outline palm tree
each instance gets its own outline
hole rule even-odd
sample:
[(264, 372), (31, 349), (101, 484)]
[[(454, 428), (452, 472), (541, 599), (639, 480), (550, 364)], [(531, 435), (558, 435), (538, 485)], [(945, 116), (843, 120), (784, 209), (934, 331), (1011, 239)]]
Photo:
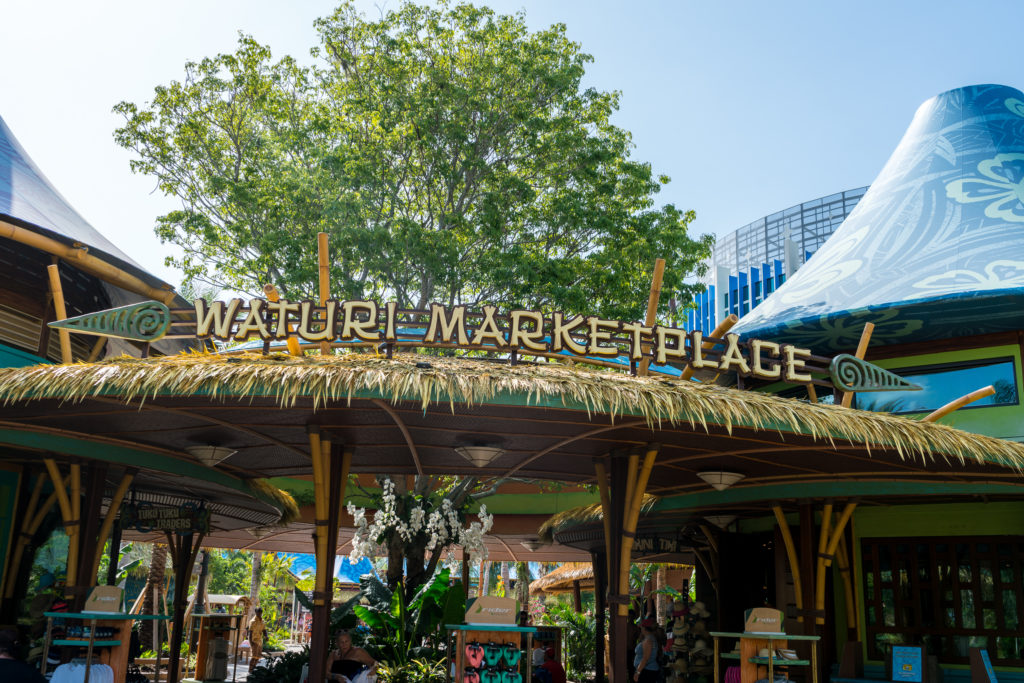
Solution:
[[(143, 589), (143, 599), (142, 614), (158, 614), (159, 606), (164, 589), (164, 580), (166, 572), (168, 547), (163, 544), (154, 544), (146, 583)], [(158, 651), (160, 644), (159, 630), (158, 626), (161, 622), (157, 620), (143, 620), (140, 635), (140, 643), (152, 643), (152, 651)]]

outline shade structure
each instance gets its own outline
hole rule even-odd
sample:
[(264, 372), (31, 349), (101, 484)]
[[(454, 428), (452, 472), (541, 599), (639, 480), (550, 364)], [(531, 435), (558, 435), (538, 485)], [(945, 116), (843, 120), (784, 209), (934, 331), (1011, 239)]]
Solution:
[(921, 104), (902, 140), (862, 200), (826, 243), (791, 277), (732, 330), (750, 337), (779, 338), (821, 350), (854, 348), (866, 321), (875, 325), (872, 343), (904, 343), (1019, 329), (1024, 328), (1024, 242), (1019, 238), (1024, 220), (1024, 92), (1001, 85), (975, 85), (945, 92)]
[[(745, 479), (722, 494), (741, 495), (763, 486), (838, 480), (868, 486), (873, 481), (951, 482), (996, 481), (1015, 486), (1024, 457), (1024, 446), (939, 425), (687, 381), (637, 377), (550, 364), (518, 365), (469, 359), (395, 355), (394, 360), (358, 353), (327, 357), (184, 355), (145, 359), (122, 358), (95, 363), (0, 370), (0, 398), (5, 404), (0, 443), (45, 445), (57, 438), (83, 442), (100, 440), (132, 451), (173, 453), (189, 467), (200, 467), (185, 452), (194, 443), (217, 443), (239, 451), (219, 469), (244, 477), (309, 475), (307, 427), (316, 425), (353, 450), (352, 472), (470, 475), (496, 479), (521, 478), (585, 482), (593, 480), (593, 458), (655, 441), (662, 444), (648, 491), (658, 495), (712, 491), (697, 473), (712, 467), (745, 474)], [(454, 452), (455, 445), (483, 434), (503, 443), (506, 453), (485, 467), (476, 467)]]
[(584, 562), (569, 562), (563, 564), (550, 572), (530, 583), (530, 593), (557, 593), (574, 591), (573, 583), (578, 581), (582, 589), (593, 590), (594, 584), (593, 564)]

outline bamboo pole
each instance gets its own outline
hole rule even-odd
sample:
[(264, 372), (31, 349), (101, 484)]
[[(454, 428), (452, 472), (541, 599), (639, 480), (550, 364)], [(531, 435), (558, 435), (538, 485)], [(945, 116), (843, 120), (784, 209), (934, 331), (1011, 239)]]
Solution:
[(844, 600), (846, 607), (846, 619), (848, 629), (856, 629), (857, 623), (856, 607), (853, 598), (852, 581), (850, 565), (847, 555), (845, 537), (843, 537), (837, 549), (837, 565), (843, 582), (844, 594)]
[[(67, 315), (60, 277), (59, 267), (56, 263), (47, 266), (49, 281), (55, 312), (55, 321), (62, 321), (66, 319)], [(70, 364), (72, 360), (72, 353), (70, 343), (70, 334), (68, 330), (63, 328), (58, 328), (61, 354), (63, 364)]]
[(943, 406), (921, 419), (922, 422), (934, 422), (962, 407), (996, 393), (994, 387), (990, 385), (967, 394)]
[[(330, 296), (329, 254), (328, 249), (328, 234), (321, 231), (318, 235), (318, 260), (319, 282), (319, 302), (320, 306), (326, 306), (326, 303)], [(320, 349), (321, 355), (331, 355), (331, 341), (320, 342)], [(325, 319), (325, 324), (330, 324)]]
[(341, 487), (338, 494), (339, 521), (341, 518), (341, 513), (346, 511), (345, 497), (348, 479), (351, 468), (351, 464), (353, 453), (351, 449), (345, 449), (342, 453), (342, 458)]
[[(867, 322), (864, 327), (855, 354), (858, 359), (863, 359), (865, 355), (875, 326), (873, 323)], [(852, 402), (855, 392), (845, 392), (843, 396), (841, 404), (843, 408), (848, 408)]]
[(795, 602), (798, 613), (798, 620), (803, 621), (802, 611), (803, 607), (799, 561), (789, 525), (780, 506), (773, 504), (772, 509), (780, 529), (781, 534), (789, 563), (794, 585)]
[[(651, 327), (655, 324), (657, 311), (660, 300), (661, 290), (665, 266), (665, 259), (661, 258), (657, 258), (655, 262), (647, 308), (645, 322), (645, 327)], [(647, 376), (651, 360), (648, 356), (642, 359), (638, 372), (639, 376)], [(644, 351), (649, 350), (649, 345), (644, 345)]]
[[(10, 567), (10, 571), (16, 572), (28, 543), (57, 501), (57, 495), (54, 491), (44, 502), (27, 528), (19, 538), (15, 546)], [(5, 585), (3, 595), (4, 599), (12, 599), (15, 586), (15, 579), (10, 574)]]
[(99, 337), (95, 342), (85, 362), (93, 362), (97, 360), (108, 340), (106, 337)]
[(611, 505), (608, 479), (604, 463), (598, 459), (594, 459), (594, 465), (602, 510), (603, 523), (605, 535), (606, 563), (608, 575), (611, 576), (612, 548), (611, 517)]
[(326, 490), (321, 455), (321, 441), (318, 426), (310, 424), (307, 428), (310, 444), (310, 452), (313, 468), (315, 504), (315, 517), (314, 534), (317, 568), (315, 584), (315, 590), (321, 597), (314, 596), (314, 605), (323, 605), (324, 569), (326, 558), (326, 536), (323, 527), (326, 520)]
[[(326, 435), (322, 434), (320, 440), (320, 451), (321, 471), (324, 482), (323, 489), (325, 494), (324, 503), (324, 520), (330, 522), (332, 496), (331, 485), (331, 439)], [(337, 548), (337, 536), (331, 538), (328, 532), (330, 528), (329, 523), (324, 527), (324, 556), (325, 562), (334, 554)], [(333, 575), (325, 577), (324, 590), (328, 592), (327, 605), (331, 604), (333, 597)]]
[(35, 248), (58, 257), (79, 269), (104, 281), (140, 295), (172, 305), (176, 294), (168, 285), (164, 288), (152, 287), (140, 279), (88, 253), (88, 248), (67, 245), (24, 228), (0, 220), (0, 238), (6, 238), (18, 243)]
[[(303, 355), (298, 338), (292, 335), (293, 326), (288, 323), (287, 328), (288, 335), (286, 341), (289, 353), (293, 356), (301, 356)], [(281, 299), (277, 288), (272, 284), (268, 284), (263, 287), (265, 296), (269, 302), (277, 302)]]
[[(717, 338), (721, 338), (738, 322), (739, 318), (734, 314), (730, 314), (719, 323), (709, 336)], [(683, 371), (680, 379), (687, 380), (693, 376), (693, 367), (688, 365)], [(706, 351), (712, 349), (716, 343), (706, 341), (702, 343), (701, 348)]]
[[(134, 478), (135, 472), (130, 470), (124, 474), (112, 498), (106, 515), (100, 528), (96, 541), (96, 548), (90, 576), (90, 582), (94, 579), (97, 573), (102, 556), (104, 545), (110, 533), (122, 502)], [(117, 557), (115, 552), (111, 557)]]
[[(640, 463), (640, 457), (638, 452), (631, 452), (628, 457), (627, 476), (624, 501), (624, 511), (628, 516), (628, 512), (631, 508), (634, 491), (636, 486)], [(622, 521), (626, 522), (626, 516)]]
[(71, 476), (71, 481), (70, 485), (72, 518), (66, 528), (69, 539), (66, 579), (66, 586), (78, 586), (78, 561), (81, 549), (81, 465), (76, 463), (70, 466)]
[[(45, 483), (45, 477), (38, 476), (27, 504), (23, 509), (21, 529), (15, 547), (22, 543), (22, 539), (34, 515), (35, 508), (38, 504), (42, 489)], [(13, 567), (20, 563), (20, 555), (18, 555), (15, 562), (6, 568), (7, 570), (0, 578), (0, 596), (5, 596), (7, 582), (16, 580), (11, 575)], [(28, 476), (26, 473), (22, 476)]]
[(62, 517), (65, 521), (70, 520), (72, 512), (67, 492), (64, 487), (64, 480), (61, 476), (55, 460), (47, 457), (44, 462), (54, 487), (57, 498), (61, 511)]
[[(825, 553), (829, 543), (830, 537), (830, 529), (833, 510), (833, 503), (827, 502), (824, 506), (819, 534), (819, 539), (817, 556), (815, 577), (816, 581), (816, 609), (823, 609), (823, 604), (818, 608), (818, 594), (821, 593), (822, 603), (824, 598), (824, 590), (826, 574), (825, 571), (826, 564), (825, 559)], [(815, 623), (820, 624), (824, 624), (824, 617), (815, 615)]]
[[(642, 468), (635, 480), (635, 488), (631, 494), (627, 488), (627, 495), (630, 501), (625, 513), (620, 553), (619, 595), (629, 595), (629, 572), (631, 561), (631, 553), (643, 497), (660, 446), (656, 444), (649, 444), (644, 460)], [(628, 604), (618, 604), (618, 611), (620, 616), (628, 616)], [(634, 456), (630, 455), (631, 462)]]
[[(831, 566), (832, 559), (828, 556), (834, 555), (836, 547), (847, 523), (857, 506), (857, 502), (850, 502), (845, 506), (836, 523), (830, 539), (826, 545), (824, 553), (819, 552), (815, 592), (815, 609), (817, 614), (814, 621), (818, 624), (824, 624), (824, 617), (819, 614), (824, 610), (826, 575), (825, 568)], [(825, 532), (825, 526), (823, 521), (822, 531)]]

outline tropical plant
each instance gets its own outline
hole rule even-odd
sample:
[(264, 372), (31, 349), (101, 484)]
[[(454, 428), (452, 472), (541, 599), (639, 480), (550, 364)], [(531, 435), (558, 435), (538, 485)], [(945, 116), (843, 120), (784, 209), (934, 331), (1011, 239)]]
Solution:
[(596, 655), (596, 620), (593, 614), (586, 612), (578, 612), (570, 605), (556, 604), (548, 607), (548, 611), (541, 617), (543, 624), (563, 627), (563, 647), (566, 653), (567, 673), (569, 679), (577, 682), (594, 678)]
[(211, 593), (238, 595), (244, 595), (248, 593), (251, 577), (252, 553), (236, 550), (210, 550), (207, 591)]
[(360, 597), (365, 604), (352, 604), (352, 611), (371, 631), (365, 645), (379, 652), (379, 659), (398, 666), (408, 665), (413, 658), (429, 658), (432, 662), (444, 642), (445, 624), (461, 622), (465, 612), (465, 598), (461, 582), (450, 583), (450, 571), (446, 568), (440, 571), (407, 602), (401, 584), (393, 591), (373, 575), (362, 577)]
[(445, 668), (445, 660), (414, 659), (407, 663), (402, 665), (381, 664), (378, 669), (378, 682), (383, 683), (445, 683), (447, 679)]
[(304, 646), (301, 651), (289, 651), (280, 657), (275, 658), (272, 662), (265, 666), (259, 666), (250, 670), (246, 680), (250, 683), (285, 683), (300, 680), (303, 666), (309, 663), (310, 655), (308, 646)]

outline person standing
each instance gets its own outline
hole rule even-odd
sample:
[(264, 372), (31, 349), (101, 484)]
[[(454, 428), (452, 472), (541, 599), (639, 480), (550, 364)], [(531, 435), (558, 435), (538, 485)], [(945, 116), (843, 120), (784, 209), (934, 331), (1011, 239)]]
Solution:
[(259, 662), (262, 657), (262, 652), (263, 642), (266, 631), (266, 627), (262, 619), (262, 608), (256, 608), (255, 615), (248, 625), (247, 636), (250, 643), (250, 667)]
[(656, 683), (660, 678), (660, 668), (658, 662), (659, 645), (657, 635), (658, 625), (656, 619), (648, 618), (641, 623), (641, 638), (635, 647), (633, 680), (639, 683)]
[(46, 679), (36, 669), (16, 658), (18, 637), (16, 632), (8, 629), (0, 630), (0, 681), (7, 683), (45, 683)]
[(545, 651), (545, 661), (541, 668), (549, 672), (551, 677), (551, 683), (567, 683), (567, 676), (564, 668), (556, 657), (555, 648), (549, 647)]

